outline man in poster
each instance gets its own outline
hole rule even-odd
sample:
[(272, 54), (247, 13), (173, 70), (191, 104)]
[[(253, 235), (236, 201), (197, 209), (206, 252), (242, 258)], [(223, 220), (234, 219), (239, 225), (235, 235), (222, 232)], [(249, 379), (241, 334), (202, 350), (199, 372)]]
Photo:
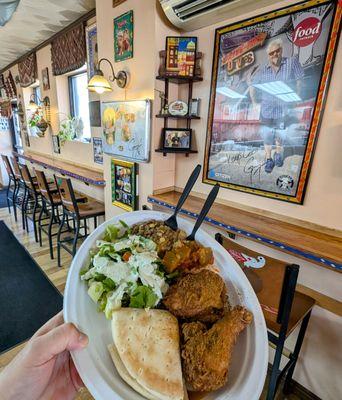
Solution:
[[(265, 173), (271, 173), (275, 166), (280, 167), (283, 165), (283, 144), (286, 139), (288, 124), (288, 103), (278, 98), (269, 92), (261, 89), (261, 97), (260, 101), (261, 107), (260, 111), (261, 115), (261, 128), (260, 132), (263, 139), (266, 158), (265, 169)], [(268, 62), (256, 72), (253, 81), (253, 86), (250, 87), (250, 95), (253, 103), (257, 105), (258, 101), (255, 86), (267, 88), (266, 83), (272, 82), (274, 87), (282, 83), (287, 84), (295, 83), (296, 88), (294, 93), (296, 93), (299, 101), (301, 100), (300, 93), (301, 80), (304, 76), (304, 71), (299, 61), (297, 56), (289, 57), (283, 57), (283, 44), (282, 39), (278, 38), (271, 41), (266, 48), (268, 58)], [(271, 153), (273, 144), (276, 146), (273, 158)], [(292, 89), (289, 86), (289, 94)]]

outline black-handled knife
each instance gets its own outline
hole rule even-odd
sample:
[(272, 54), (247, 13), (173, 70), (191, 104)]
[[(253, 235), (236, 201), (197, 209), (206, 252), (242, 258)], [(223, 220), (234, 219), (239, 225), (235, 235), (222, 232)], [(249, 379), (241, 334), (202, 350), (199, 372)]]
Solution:
[(212, 189), (207, 198), (197, 219), (193, 229), (191, 233), (186, 239), (191, 241), (195, 240), (195, 237), (196, 233), (203, 221), (209, 211), (217, 196), (218, 192), (221, 186), (217, 183)]
[(173, 230), (176, 231), (178, 227), (176, 216), (190, 193), (199, 175), (201, 169), (201, 165), (199, 164), (198, 164), (193, 171), (187, 182), (175, 208), (173, 215), (164, 222), (165, 224)]

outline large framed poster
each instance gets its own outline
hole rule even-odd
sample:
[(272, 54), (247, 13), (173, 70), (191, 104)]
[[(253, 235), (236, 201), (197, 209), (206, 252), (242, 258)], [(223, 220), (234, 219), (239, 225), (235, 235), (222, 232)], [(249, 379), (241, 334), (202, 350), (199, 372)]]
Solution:
[(310, 0), (225, 27), (216, 29), (205, 158), (203, 181), (210, 184), (218, 182), (224, 187), (299, 204), (303, 203), (304, 196), (327, 89), (339, 36), (342, 5), (336, 0)]

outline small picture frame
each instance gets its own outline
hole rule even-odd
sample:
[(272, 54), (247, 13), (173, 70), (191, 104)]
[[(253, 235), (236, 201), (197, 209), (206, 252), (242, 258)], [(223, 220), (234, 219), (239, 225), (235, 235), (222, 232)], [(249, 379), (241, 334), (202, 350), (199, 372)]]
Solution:
[(97, 26), (95, 22), (94, 24), (90, 25), (85, 28), (86, 36), (87, 61), (87, 68), (88, 80), (90, 80), (94, 75), (99, 61), (98, 54), (97, 31)]
[(90, 126), (93, 127), (101, 127), (101, 105), (100, 101), (90, 101), (89, 104), (89, 114)]
[(127, 0), (113, 0), (113, 6), (112, 4), (113, 8), (114, 8), (121, 4), (125, 2)]
[(55, 152), (53, 153), (60, 154), (60, 143), (59, 136), (57, 135), (52, 135), (53, 150)]
[(162, 135), (162, 145), (164, 150), (169, 150), (171, 149), (175, 151), (185, 151), (191, 149), (192, 129), (180, 128), (163, 128)]
[(125, 210), (130, 212), (135, 210), (138, 208), (137, 185), (136, 186), (137, 176), (137, 164), (133, 162), (124, 161), (116, 159), (111, 159), (111, 169), (112, 191), (112, 204)]
[(98, 164), (103, 164), (103, 145), (102, 138), (97, 137), (93, 137), (93, 148), (94, 162)]
[(168, 36), (166, 39), (166, 61), (165, 72), (166, 76), (173, 76), (192, 77), (195, 75), (196, 61), (197, 37), (186, 37)]
[(199, 117), (200, 115), (200, 104), (201, 100), (199, 98), (195, 98), (191, 100), (190, 111), (190, 116), (194, 116)]
[(42, 69), (42, 76), (43, 90), (49, 90), (50, 88), (49, 76), (48, 67)]
[(133, 9), (114, 19), (114, 58), (115, 62), (119, 62), (128, 59), (133, 58), (133, 44), (134, 30)]

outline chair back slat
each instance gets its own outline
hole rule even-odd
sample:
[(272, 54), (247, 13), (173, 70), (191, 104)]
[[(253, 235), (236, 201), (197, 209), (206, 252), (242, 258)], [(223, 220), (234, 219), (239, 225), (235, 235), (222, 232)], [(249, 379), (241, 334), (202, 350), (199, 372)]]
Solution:
[(69, 178), (57, 177), (55, 175), (55, 181), (59, 191), (63, 206), (66, 210), (77, 215), (78, 217), (79, 213), (79, 212), (75, 194), (73, 188), (71, 181)]
[(267, 256), (258, 252), (253, 251), (225, 237), (220, 234), (216, 234), (215, 238), (228, 252), (239, 265), (245, 274), (252, 286), (257, 296), (263, 311), (267, 325), (270, 329), (275, 330), (281, 324), (286, 323), (290, 313), (294, 296), (298, 273), (298, 266), (294, 265), (289, 265), (282, 261)]
[(41, 194), (45, 200), (46, 200), (50, 203), (54, 202), (53, 201), (52, 195), (44, 172), (39, 170), (35, 169), (35, 173), (37, 178), (37, 181)]
[(13, 170), (14, 174), (17, 179), (22, 180), (21, 171), (20, 173), (19, 163), (16, 157), (11, 157), (11, 161), (13, 166)]
[(15, 177), (14, 172), (11, 164), (7, 155), (2, 154), (1, 156), (3, 161), (9, 178), (13, 179), (14, 181)]
[(36, 193), (36, 186), (34, 185), (32, 177), (28, 168), (26, 164), (22, 164), (24, 165), (19, 165), (19, 169), (21, 173), (22, 178), (26, 186), (34, 192)]

